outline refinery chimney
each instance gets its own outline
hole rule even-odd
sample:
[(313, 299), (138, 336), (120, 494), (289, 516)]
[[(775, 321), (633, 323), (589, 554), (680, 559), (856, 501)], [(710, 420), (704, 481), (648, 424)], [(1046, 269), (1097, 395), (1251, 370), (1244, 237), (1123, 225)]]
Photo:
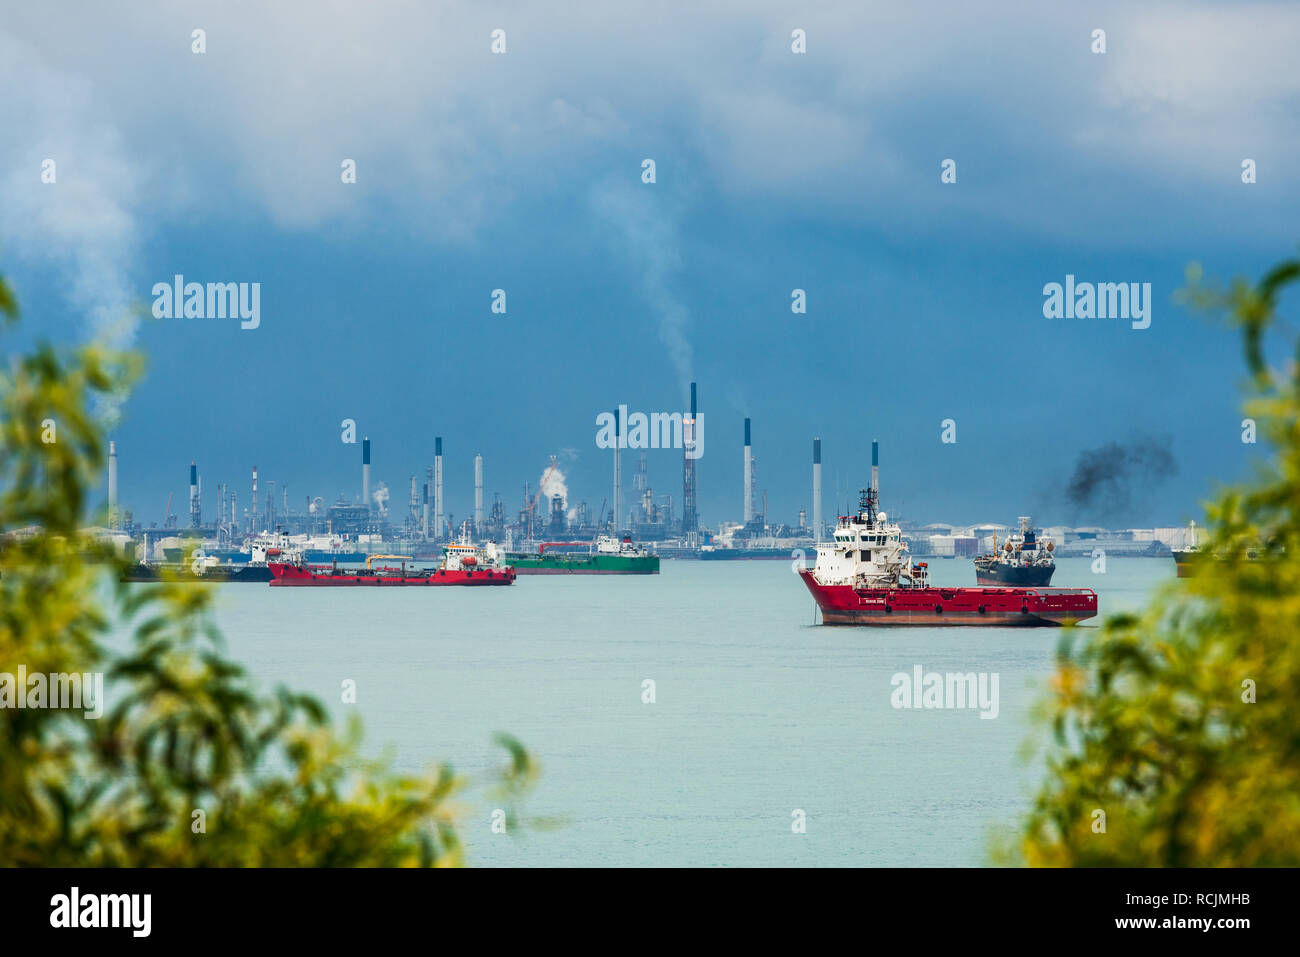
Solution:
[(690, 418), (684, 422), (683, 437), (684, 455), (683, 486), (683, 509), (682, 530), (685, 537), (690, 538), (698, 531), (698, 522), (696, 506), (696, 462), (699, 454), (694, 452), (697, 411), (697, 394), (696, 383), (692, 382), (690, 388)]
[(812, 467), (813, 491), (813, 523), (814, 541), (820, 543), (822, 539), (821, 483), (821, 443), (819, 437), (813, 439), (813, 463)]
[(423, 537), (428, 539), (430, 535), (430, 496), (433, 483), (433, 467), (428, 465), (426, 475), (426, 482), (424, 486), (423, 513), (422, 519)]
[(753, 465), (751, 441), (751, 420), (747, 416), (744, 420), (744, 438), (743, 457), (744, 479), (743, 520), (747, 525), (754, 518), (753, 499)]
[(367, 436), (363, 440), (363, 459), (362, 476), (363, 488), (362, 493), (363, 503), (366, 508), (370, 510), (371, 504), (371, 474), (370, 441)]
[(474, 530), (476, 537), (480, 532), (482, 522), (483, 500), (483, 462), (481, 454), (477, 454), (474, 461), (475, 469), (474, 510)]
[(444, 522), (443, 481), (442, 458), (442, 437), (435, 437), (434, 493), (434, 506), (435, 524), (433, 535), (434, 540), (441, 538)]
[(250, 525), (249, 529), (250, 533), (256, 533), (257, 529), (256, 527), (258, 511), (258, 470), (255, 464), (252, 469), (252, 510), (250, 516)]
[(614, 462), (612, 511), (613, 517), (613, 532), (616, 536), (620, 528), (621, 516), (621, 498), (622, 494), (621, 479), (621, 448), (622, 444), (620, 415), (619, 408), (614, 409), (615, 429)]
[(200, 527), (200, 509), (198, 492), (196, 463), (192, 460), (190, 470), (190, 523), (192, 528), (196, 528)]
[(108, 499), (109, 523), (111, 528), (118, 529), (117, 512), (117, 458), (114, 441), (110, 441), (108, 464)]
[(871, 488), (876, 494), (877, 503), (879, 501), (878, 466), (878, 442), (873, 440), (872, 445), (872, 459)]

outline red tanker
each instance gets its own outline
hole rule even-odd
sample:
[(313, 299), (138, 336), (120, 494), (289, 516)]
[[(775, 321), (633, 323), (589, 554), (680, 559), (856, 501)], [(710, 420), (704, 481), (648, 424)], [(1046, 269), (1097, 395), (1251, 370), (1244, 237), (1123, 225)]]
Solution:
[[(330, 566), (308, 565), (302, 562), (269, 562), (268, 566), (273, 576), (271, 586), (489, 586), (514, 584), (516, 576), (515, 568), (498, 562), (494, 547), (489, 546), (486, 552), (468, 544), (447, 545), (442, 565), (437, 568), (408, 568), (406, 556), (373, 555), (367, 558), (365, 569), (338, 568), (337, 564)], [(383, 566), (372, 567), (375, 560), (401, 561), (400, 567)]]

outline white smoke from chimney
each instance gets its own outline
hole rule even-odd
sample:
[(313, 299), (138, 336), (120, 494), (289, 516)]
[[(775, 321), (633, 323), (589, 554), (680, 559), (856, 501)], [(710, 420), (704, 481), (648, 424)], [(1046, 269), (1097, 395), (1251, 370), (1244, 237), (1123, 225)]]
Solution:
[(694, 378), (693, 349), (689, 335), (690, 312), (673, 288), (682, 269), (681, 241), (675, 215), (665, 212), (662, 198), (638, 185), (630, 187), (620, 180), (608, 180), (591, 191), (590, 206), (620, 241), (630, 259), (640, 268), (644, 297), (658, 315), (658, 333), (676, 372), (685, 395), (689, 396), (689, 384)]
[(372, 495), (372, 500), (377, 511), (382, 515), (386, 515), (388, 510), (387, 505), (390, 496), (389, 491), (385, 483), (381, 481)]
[(567, 507), (568, 493), (565, 474), (557, 467), (545, 471), (539, 484), (540, 490), (543, 496), (543, 501), (548, 502), (556, 495), (560, 496), (563, 504)]

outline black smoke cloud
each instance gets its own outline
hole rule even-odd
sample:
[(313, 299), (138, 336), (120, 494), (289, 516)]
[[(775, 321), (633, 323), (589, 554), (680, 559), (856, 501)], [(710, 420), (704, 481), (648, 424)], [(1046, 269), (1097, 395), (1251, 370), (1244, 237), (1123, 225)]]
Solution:
[(1100, 519), (1124, 516), (1147, 501), (1146, 494), (1177, 472), (1177, 464), (1172, 453), (1169, 440), (1145, 437), (1124, 443), (1112, 442), (1081, 452), (1065, 490), (1065, 498), (1078, 513)]

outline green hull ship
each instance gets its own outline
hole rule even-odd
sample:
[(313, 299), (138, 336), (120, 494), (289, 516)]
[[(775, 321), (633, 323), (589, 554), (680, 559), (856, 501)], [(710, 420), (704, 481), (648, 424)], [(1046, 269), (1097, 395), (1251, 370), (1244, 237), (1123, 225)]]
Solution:
[(564, 553), (546, 550), (559, 545), (570, 545), (579, 543), (543, 543), (537, 552), (508, 552), (505, 561), (520, 575), (569, 574), (659, 574), (660, 558), (638, 548), (626, 537), (620, 541), (608, 536), (601, 536), (595, 544), (594, 550), (584, 553)]

